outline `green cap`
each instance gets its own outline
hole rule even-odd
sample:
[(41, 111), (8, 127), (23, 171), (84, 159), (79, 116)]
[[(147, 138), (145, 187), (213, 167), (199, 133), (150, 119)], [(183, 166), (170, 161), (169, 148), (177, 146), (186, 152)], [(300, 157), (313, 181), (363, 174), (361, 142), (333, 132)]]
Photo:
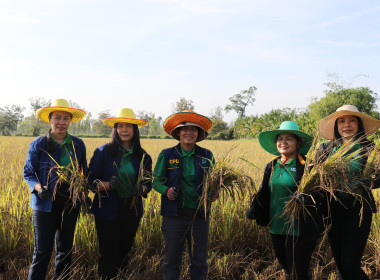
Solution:
[(285, 133), (291, 133), (298, 136), (302, 139), (302, 142), (298, 152), (303, 155), (306, 155), (311, 146), (313, 138), (308, 134), (301, 131), (297, 123), (293, 121), (285, 121), (281, 123), (281, 124), (279, 129), (261, 132), (259, 135), (259, 142), (262, 148), (268, 152), (275, 155), (280, 155), (277, 149), (276, 140), (278, 134)]

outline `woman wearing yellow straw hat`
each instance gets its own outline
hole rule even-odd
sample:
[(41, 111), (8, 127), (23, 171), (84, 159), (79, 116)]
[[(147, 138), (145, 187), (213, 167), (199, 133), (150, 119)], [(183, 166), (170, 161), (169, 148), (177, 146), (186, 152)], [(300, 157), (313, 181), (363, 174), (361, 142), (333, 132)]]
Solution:
[(96, 149), (89, 165), (89, 180), (91, 187), (97, 191), (92, 206), (92, 212), (94, 213), (99, 244), (100, 257), (98, 263), (98, 274), (103, 279), (109, 279), (117, 276), (118, 272), (122, 273), (126, 268), (129, 262), (128, 255), (133, 243), (143, 212), (143, 204), (141, 196), (145, 197), (152, 187), (151, 183), (152, 175), (152, 159), (141, 146), (138, 127), (148, 125), (148, 121), (137, 119), (133, 111), (127, 108), (121, 108), (117, 117), (102, 119), (106, 125), (113, 127), (110, 142)]
[[(190, 278), (194, 280), (206, 279), (208, 267), (207, 263), (208, 245), (209, 219), (207, 214), (205, 218), (204, 211), (197, 211), (200, 198), (203, 192), (203, 178), (213, 160), (213, 154), (208, 150), (195, 144), (205, 139), (212, 124), (208, 118), (192, 111), (183, 111), (169, 116), (164, 123), (164, 130), (180, 143), (176, 146), (162, 150), (158, 157), (154, 172), (154, 179), (153, 183), (154, 189), (161, 194), (161, 214), (163, 218), (161, 227), (165, 242), (163, 275), (165, 279), (179, 279), (183, 248), (186, 239), (188, 243), (190, 265)], [(214, 196), (212, 200), (218, 198)]]
[(371, 189), (380, 187), (380, 182), (376, 181), (371, 178), (360, 178), (367, 161), (369, 152), (374, 148), (374, 143), (365, 138), (376, 132), (380, 126), (380, 121), (366, 114), (361, 112), (353, 105), (343, 105), (334, 113), (321, 120), (318, 125), (319, 132), (322, 136), (330, 141), (321, 145), (318, 151), (317, 161), (322, 162), (328, 157), (346, 145), (350, 145), (348, 153), (360, 152), (357, 156), (347, 164), (347, 169), (349, 173), (349, 184), (336, 186), (333, 193), (328, 201), (330, 210), (331, 226), (328, 232), (329, 241), (340, 279), (348, 280), (350, 279), (354, 280), (369, 279), (361, 267), (361, 260), (370, 231), (372, 219), (372, 213), (376, 213), (376, 206)]
[(31, 195), (31, 202), (34, 236), (34, 250), (32, 262), (27, 279), (45, 279), (53, 247), (55, 240), (55, 261), (54, 278), (67, 279), (69, 275), (72, 255), (72, 248), (76, 223), (80, 207), (73, 205), (71, 200), (68, 182), (59, 183), (59, 172), (57, 167), (61, 168), (67, 166), (72, 169), (75, 161), (81, 170), (85, 171), (87, 165), (86, 160), (86, 149), (83, 141), (76, 137), (70, 135), (67, 131), (71, 123), (81, 120), (85, 116), (85, 112), (76, 108), (71, 108), (65, 99), (56, 99), (51, 106), (38, 109), (36, 113), (40, 119), (50, 124), (50, 129), (46, 135), (38, 137), (30, 145), (23, 173), (24, 178), (30, 187)]
[(301, 131), (297, 123), (293, 121), (286, 121), (281, 124), (279, 129), (259, 133), (259, 142), (262, 148), (268, 152), (278, 156), (266, 165), (262, 182), (259, 190), (246, 214), (248, 219), (255, 219), (258, 225), (269, 226), (272, 243), (276, 256), (280, 264), (285, 271), (286, 279), (290, 279), (305, 280), (309, 279), (309, 267), (311, 256), (316, 244), (316, 239), (309, 236), (301, 235), (297, 222), (292, 225), (288, 223), (288, 217), (283, 215), (285, 205), (290, 199), (293, 193), (297, 191), (297, 184), (301, 179), (304, 171), (305, 157), (311, 145), (312, 140), (311, 136)]

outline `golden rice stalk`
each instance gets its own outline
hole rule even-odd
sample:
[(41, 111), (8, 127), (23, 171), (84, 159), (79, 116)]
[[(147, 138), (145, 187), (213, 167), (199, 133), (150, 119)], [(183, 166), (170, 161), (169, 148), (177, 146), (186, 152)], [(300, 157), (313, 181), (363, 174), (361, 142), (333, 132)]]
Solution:
[(73, 159), (70, 155), (70, 164), (67, 166), (62, 166), (48, 153), (49, 157), (55, 162), (56, 166), (53, 166), (49, 171), (48, 179), (54, 170), (58, 176), (54, 190), (53, 195), (54, 200), (61, 185), (68, 185), (69, 197), (72, 202), (72, 206), (76, 208), (79, 203), (83, 208), (81, 209), (88, 213), (90, 205), (88, 198), (89, 191), (88, 186), (88, 177), (85, 173), (85, 170), (80, 166), (76, 155), (74, 143), (72, 142), (74, 157)]
[(334, 192), (337, 187), (346, 192), (353, 193), (353, 191), (348, 187), (351, 179), (349, 173), (348, 166), (350, 162), (362, 156), (362, 149), (349, 153), (350, 150), (356, 142), (352, 141), (348, 141), (339, 149), (332, 154), (326, 157), (325, 161), (320, 161), (316, 158), (320, 140), (318, 136), (313, 142), (312, 146), (309, 151), (306, 162), (304, 174), (298, 186), (297, 192), (290, 199), (285, 206), (283, 214), (289, 217), (290, 222), (294, 223), (295, 220), (300, 218), (301, 210), (307, 211), (307, 210), (300, 200), (298, 194), (308, 195), (312, 200), (313, 198), (310, 194), (321, 191), (329, 194), (333, 197), (335, 197)]
[(377, 178), (379, 177), (380, 173), (380, 140), (378, 140), (375, 146), (369, 155), (368, 158), (366, 165), (363, 172), (363, 178), (368, 178), (372, 177), (376, 179)]
[(251, 177), (243, 173), (241, 168), (237, 167), (233, 167), (230, 156), (228, 155), (225, 157), (219, 158), (214, 164), (210, 159), (210, 166), (204, 177), (204, 190), (200, 198), (199, 207), (203, 207), (206, 216), (211, 206), (213, 196), (218, 195), (218, 196), (222, 195), (222, 199), (227, 194), (235, 201), (238, 196), (240, 199), (242, 194), (248, 192), (250, 193), (254, 188), (254, 183)]

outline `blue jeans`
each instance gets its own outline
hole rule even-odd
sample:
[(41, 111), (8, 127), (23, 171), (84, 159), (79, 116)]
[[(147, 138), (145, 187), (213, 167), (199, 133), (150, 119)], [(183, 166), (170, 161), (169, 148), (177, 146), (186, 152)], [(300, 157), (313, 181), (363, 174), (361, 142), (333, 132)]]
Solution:
[(163, 272), (165, 280), (174, 280), (179, 279), (180, 273), (180, 268), (182, 261), (182, 256), (185, 240), (187, 240), (190, 263), (190, 279), (195, 280), (205, 280), (207, 275), (208, 266), (207, 262), (208, 248), (208, 237), (210, 220), (202, 215), (193, 216), (194, 212), (191, 208), (188, 212), (184, 211), (176, 217), (163, 217), (162, 226), (162, 231), (165, 242), (165, 248), (164, 252), (165, 256), (164, 261), (164, 267)]
[(34, 235), (34, 248), (32, 264), (31, 264), (27, 280), (38, 280), (45, 279), (48, 265), (50, 261), (52, 249), (55, 241), (55, 263), (54, 278), (67, 279), (69, 278), (72, 255), (72, 250), (76, 223), (79, 211), (79, 208), (72, 208), (72, 206), (64, 200), (56, 196), (57, 200), (53, 201), (52, 212), (45, 212), (33, 210), (32, 216)]

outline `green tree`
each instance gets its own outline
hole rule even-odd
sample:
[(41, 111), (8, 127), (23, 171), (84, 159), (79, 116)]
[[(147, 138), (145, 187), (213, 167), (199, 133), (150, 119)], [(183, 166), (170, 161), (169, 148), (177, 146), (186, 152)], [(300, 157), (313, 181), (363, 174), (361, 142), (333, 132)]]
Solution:
[(253, 104), (255, 100), (254, 95), (257, 89), (255, 86), (251, 86), (248, 90), (244, 90), (237, 94), (229, 98), (231, 104), (227, 104), (225, 107), (225, 111), (228, 112), (232, 110), (236, 112), (237, 113), (239, 118), (241, 118), (245, 117), (245, 112), (248, 105), (253, 105)]
[(98, 117), (93, 123), (93, 129), (95, 133), (105, 137), (109, 137), (111, 133), (112, 129), (113, 128), (109, 126), (104, 124), (102, 121), (102, 119), (111, 117), (110, 112), (107, 110), (99, 113)]
[(172, 105), (172, 112), (175, 113), (180, 112), (186, 110), (194, 110), (193, 100), (188, 100), (183, 97), (181, 97), (179, 101)]
[(13, 133), (17, 133), (17, 127), (18, 123), (22, 120), (23, 116), (23, 112), (25, 108), (20, 106), (14, 105), (5, 105), (4, 107), (0, 108), (0, 130), (3, 136), (4, 135), (10, 135)]
[(30, 134), (34, 136), (38, 136), (41, 134), (41, 130), (46, 130), (48, 129), (48, 125), (39, 119), (36, 115), (36, 111), (41, 108), (50, 106), (51, 102), (51, 99), (47, 100), (42, 97), (31, 97), (33, 98), (29, 98), (29, 101), (30, 107), (32, 111), (31, 115), (27, 118), (27, 126), (29, 127), (28, 132), (28, 134)]

